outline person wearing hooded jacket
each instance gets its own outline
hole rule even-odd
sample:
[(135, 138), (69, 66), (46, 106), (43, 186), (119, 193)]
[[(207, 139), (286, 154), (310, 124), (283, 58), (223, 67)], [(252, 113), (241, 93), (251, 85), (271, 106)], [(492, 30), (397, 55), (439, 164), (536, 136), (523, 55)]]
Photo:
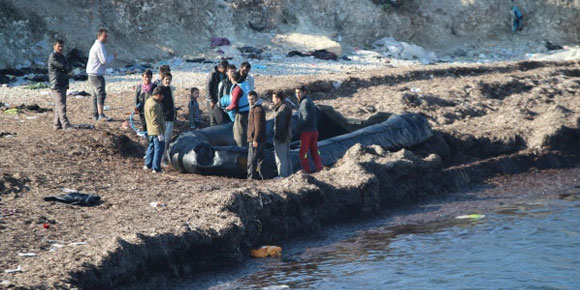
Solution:
[(55, 106), (54, 114), (55, 114), (53, 125), (55, 130), (72, 128), (72, 127), (66, 114), (66, 100), (67, 90), (69, 86), (68, 74), (72, 69), (68, 63), (65, 56), (62, 54), (64, 45), (64, 40), (56, 40), (53, 45), (53, 52), (49, 55), (48, 66), (49, 80)]
[(222, 60), (218, 66), (215, 66), (213, 70), (208, 74), (206, 82), (206, 91), (207, 109), (210, 122), (210, 125), (217, 125), (223, 123), (223, 111), (219, 108), (218, 103), (219, 102), (218, 89), (219, 83), (227, 77), (225, 73), (228, 66), (227, 60)]
[(318, 137), (318, 112), (313, 102), (306, 94), (305, 87), (295, 88), (296, 97), (299, 101), (298, 116), (298, 129), (300, 133), (300, 143), (299, 156), (302, 167), (306, 173), (312, 173), (309, 162), (308, 155), (309, 151), (314, 163), (316, 171), (321, 171), (323, 168), (317, 145)]

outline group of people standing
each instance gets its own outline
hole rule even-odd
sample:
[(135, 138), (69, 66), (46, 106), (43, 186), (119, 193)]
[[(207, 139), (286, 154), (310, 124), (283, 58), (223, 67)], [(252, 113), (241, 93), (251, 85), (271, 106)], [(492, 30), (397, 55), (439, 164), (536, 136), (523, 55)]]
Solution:
[[(264, 149), (266, 141), (266, 129), (265, 112), (262, 106), (263, 102), (255, 91), (254, 80), (250, 74), (251, 66), (248, 62), (241, 63), (239, 72), (235, 65), (229, 64), (226, 60), (222, 60), (207, 76), (206, 88), (207, 109), (211, 126), (229, 122), (233, 122), (233, 135), (236, 146), (248, 146), (247, 179), (263, 179), (262, 166), (264, 159)], [(312, 156), (316, 171), (322, 170), (322, 164), (317, 147), (318, 133), (318, 112), (313, 102), (306, 94), (306, 89), (302, 86), (295, 89), (295, 94), (300, 103), (298, 110), (298, 128), (300, 132), (301, 147), (299, 152), (302, 168), (309, 173), (313, 172), (310, 168), (308, 156)], [(290, 156), (290, 144), (292, 137), (292, 106), (287, 102), (283, 92), (279, 91), (272, 94), (272, 102), (274, 106), (274, 149), (277, 168), (279, 177), (288, 177), (293, 171)]]
[[(253, 78), (250, 74), (251, 66), (250, 62), (242, 62), (239, 68), (223, 59), (208, 75), (206, 85), (208, 118), (211, 126), (233, 121), (233, 134), (236, 146), (248, 146), (248, 179), (264, 179), (261, 170), (264, 159), (264, 148), (266, 140), (266, 127), (265, 112), (261, 100), (255, 90)], [(172, 76), (170, 66), (164, 65), (159, 68), (159, 79), (154, 82), (152, 70), (146, 70), (142, 75), (142, 83), (136, 86), (135, 99), (135, 113), (139, 115), (143, 132), (148, 140), (148, 146), (146, 151), (144, 169), (159, 174), (163, 163), (167, 163), (166, 151), (173, 132), (174, 123), (177, 116), (174, 95), (175, 88), (171, 86)], [(116, 54), (108, 53), (105, 46), (108, 38), (108, 30), (100, 28), (97, 33), (97, 38), (90, 50), (86, 70), (92, 94), (92, 118), (98, 121), (111, 121), (112, 119), (104, 114), (104, 104), (106, 97), (105, 75), (107, 66), (115, 60)], [(308, 157), (312, 157), (316, 171), (322, 170), (322, 165), (317, 147), (318, 133), (318, 112), (313, 102), (307, 95), (304, 87), (295, 88), (295, 94), (300, 103), (298, 109), (298, 130), (300, 130), (300, 160), (303, 170), (311, 174)], [(292, 174), (292, 163), (290, 159), (290, 144), (292, 137), (292, 105), (286, 102), (283, 91), (272, 93), (272, 102), (274, 106), (274, 150), (279, 177), (286, 177)], [(72, 69), (63, 53), (64, 41), (58, 40), (53, 43), (53, 53), (49, 56), (48, 66), (50, 85), (55, 105), (54, 130), (73, 128), (66, 115), (66, 92), (69, 85), (68, 74)], [(189, 116), (191, 129), (196, 129), (200, 119), (198, 102), (199, 88), (190, 88)]]

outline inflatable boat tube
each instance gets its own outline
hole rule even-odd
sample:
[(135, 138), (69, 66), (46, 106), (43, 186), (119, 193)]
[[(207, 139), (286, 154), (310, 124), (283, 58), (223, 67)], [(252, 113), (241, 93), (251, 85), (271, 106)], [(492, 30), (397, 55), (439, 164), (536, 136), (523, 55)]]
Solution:
[[(410, 147), (421, 143), (433, 135), (426, 119), (420, 115), (407, 113), (400, 115), (393, 115), (385, 113), (378, 114), (365, 121), (347, 119), (330, 107), (326, 106), (316, 106), (319, 110), (319, 139), (318, 146), (323, 165), (330, 166), (342, 158), (348, 149), (358, 143), (366, 146), (376, 144), (390, 150)], [(236, 146), (233, 137), (232, 122), (199, 130), (186, 132), (180, 135), (169, 147), (168, 152), (171, 165), (176, 169), (183, 172), (243, 178), (247, 177), (247, 147)], [(272, 143), (273, 137), (273, 119), (266, 122), (267, 140), (265, 148), (265, 158), (261, 172), (265, 178), (273, 178), (277, 175)], [(295, 172), (301, 169), (298, 156), (299, 146), (299, 135), (296, 127), (298, 115), (294, 114), (292, 118), (293, 134), (291, 146), (291, 158)]]

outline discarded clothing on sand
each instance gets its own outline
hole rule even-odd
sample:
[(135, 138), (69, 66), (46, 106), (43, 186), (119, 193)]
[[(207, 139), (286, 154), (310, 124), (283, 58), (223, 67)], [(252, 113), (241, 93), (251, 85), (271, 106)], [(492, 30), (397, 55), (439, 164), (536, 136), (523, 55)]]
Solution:
[(82, 67), (82, 68), (86, 67), (86, 65), (88, 61), (88, 57), (84, 56), (82, 51), (78, 49), (74, 48), (66, 55), (67, 61), (71, 66), (76, 67)]
[(242, 53), (242, 57), (246, 58), (255, 59), (262, 59), (261, 54), (263, 51), (263, 49), (257, 48), (250, 46), (246, 45), (237, 49)]
[(55, 201), (74, 205), (87, 206), (94, 206), (99, 204), (101, 200), (100, 196), (91, 194), (86, 194), (75, 192), (71, 192), (56, 196), (50, 196), (44, 197), (44, 201)]
[(231, 43), (227, 38), (223, 37), (212, 37), (211, 40), (211, 48), (213, 48), (221, 46), (226, 46), (231, 44)]
[(338, 60), (338, 56), (334, 53), (330, 52), (326, 50), (317, 50), (306, 54), (298, 51), (290, 51), (287, 55), (287, 57), (292, 57), (297, 56), (304, 57), (308, 56), (312, 56), (319, 59), (328, 60)]

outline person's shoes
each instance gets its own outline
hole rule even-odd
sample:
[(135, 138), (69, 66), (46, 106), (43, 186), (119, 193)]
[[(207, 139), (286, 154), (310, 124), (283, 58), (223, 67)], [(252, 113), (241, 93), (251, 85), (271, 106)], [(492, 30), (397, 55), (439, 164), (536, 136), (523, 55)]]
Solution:
[(67, 131), (71, 131), (77, 128), (75, 127), (77, 126), (72, 125), (68, 125), (64, 127), (64, 130)]
[(112, 121), (112, 118), (105, 115), (106, 114), (101, 114), (100, 116), (99, 114), (98, 121), (102, 121), (100, 120), (108, 122)]
[(152, 169), (150, 168), (145, 165), (143, 167), (144, 172), (145, 171)]
[(61, 128), (63, 127), (55, 126), (54, 125), (53, 130), (56, 131), (63, 129)]
[(152, 170), (152, 173), (155, 174), (160, 174), (164, 172), (161, 170), (156, 171), (158, 170)]

